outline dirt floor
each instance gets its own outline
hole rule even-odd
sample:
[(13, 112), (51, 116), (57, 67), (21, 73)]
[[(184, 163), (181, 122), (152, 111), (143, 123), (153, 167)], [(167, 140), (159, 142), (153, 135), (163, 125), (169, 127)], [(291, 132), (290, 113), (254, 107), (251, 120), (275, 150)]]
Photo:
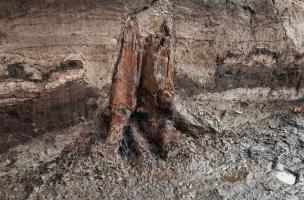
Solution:
[[(221, 133), (202, 135), (198, 138), (193, 138), (186, 133), (182, 134), (178, 152), (165, 159), (160, 158), (157, 151), (145, 156), (137, 156), (129, 152), (122, 154), (111, 160), (101, 157), (96, 151), (104, 139), (103, 125), (95, 122), (85, 122), (59, 133), (47, 134), (28, 143), (12, 149), (6, 154), (2, 155), (0, 187), (0, 199), (144, 199), (300, 199), (304, 199), (304, 133), (303, 113), (294, 113), (292, 109), (294, 105), (301, 106), (303, 102), (299, 100), (295, 102), (278, 101), (257, 104), (240, 102), (243, 107), (226, 111), (221, 120), (216, 119)], [(256, 107), (264, 107), (263, 111), (257, 111)], [(219, 115), (224, 111), (213, 111)], [(235, 121), (235, 125), (231, 125), (230, 121)], [(232, 105), (238, 105), (234, 101)]]

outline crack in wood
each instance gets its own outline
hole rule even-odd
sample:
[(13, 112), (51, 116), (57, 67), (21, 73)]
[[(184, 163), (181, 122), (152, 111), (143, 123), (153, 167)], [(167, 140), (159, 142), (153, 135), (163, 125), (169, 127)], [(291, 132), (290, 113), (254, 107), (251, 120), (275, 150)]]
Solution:
[(211, 128), (204, 125), (195, 124), (188, 120), (187, 116), (183, 115), (176, 110), (174, 105), (175, 94), (175, 90), (173, 82), (173, 56), (171, 35), (171, 31), (165, 20), (158, 33), (149, 35), (144, 38), (139, 35), (133, 19), (130, 19), (122, 29), (122, 34), (120, 54), (114, 72), (110, 100), (111, 120), (108, 131), (108, 136), (105, 145), (100, 149), (99, 153), (104, 156), (109, 157), (113, 156), (119, 148), (124, 155), (131, 149), (141, 155), (146, 155), (149, 150), (153, 152), (154, 145), (162, 157), (166, 157), (177, 149), (180, 134), (175, 127), (183, 127), (182, 131), (186, 130), (195, 132), (196, 136), (205, 131), (215, 131)]

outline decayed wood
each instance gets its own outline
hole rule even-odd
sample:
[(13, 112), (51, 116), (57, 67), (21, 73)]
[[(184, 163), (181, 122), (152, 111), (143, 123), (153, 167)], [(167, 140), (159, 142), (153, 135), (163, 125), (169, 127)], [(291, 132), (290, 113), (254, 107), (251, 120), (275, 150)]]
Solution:
[[(170, 30), (166, 23), (160, 28), (160, 32), (155, 35), (151, 35), (143, 39), (138, 36), (137, 30), (131, 21), (124, 26), (122, 31), (121, 48), (120, 54), (115, 69), (112, 86), (110, 103), (111, 115), (111, 120), (108, 132), (108, 136), (105, 147), (99, 152), (103, 155), (113, 155), (118, 148), (123, 137), (125, 128), (128, 127), (129, 132), (128, 137), (132, 137), (132, 148), (144, 155), (149, 150), (148, 142), (145, 142), (142, 135), (148, 140), (153, 142), (164, 156), (173, 151), (178, 144), (179, 134), (174, 125), (189, 127), (189, 131), (198, 127), (193, 125), (188, 120), (184, 120), (174, 107), (173, 103), (175, 91), (173, 81), (172, 46), (171, 35)], [(202, 131), (200, 126), (198, 131)]]
[(137, 40), (137, 31), (131, 23), (123, 27), (122, 34), (121, 45), (121, 49), (120, 53), (115, 69), (112, 85), (110, 101), (111, 117), (111, 121), (109, 127), (107, 143), (107, 149), (103, 151), (110, 153), (114, 153), (115, 149), (116, 150), (123, 135), (123, 130), (127, 125), (131, 114), (134, 110), (136, 106), (136, 91), (140, 81), (141, 67), (141, 62), (140, 47)]
[[(173, 101), (174, 96), (173, 73), (173, 69), (171, 53), (172, 45), (170, 39), (170, 33), (163, 31), (156, 37), (151, 35), (147, 38), (145, 46), (145, 52), (143, 60), (141, 83), (139, 88), (138, 105), (137, 112), (141, 113), (145, 116), (144, 119), (139, 119), (139, 124), (144, 131), (146, 136), (152, 140), (161, 151), (165, 155), (177, 145), (178, 138), (178, 134), (170, 121), (164, 113), (169, 112)], [(164, 22), (162, 30), (168, 30), (168, 28)]]

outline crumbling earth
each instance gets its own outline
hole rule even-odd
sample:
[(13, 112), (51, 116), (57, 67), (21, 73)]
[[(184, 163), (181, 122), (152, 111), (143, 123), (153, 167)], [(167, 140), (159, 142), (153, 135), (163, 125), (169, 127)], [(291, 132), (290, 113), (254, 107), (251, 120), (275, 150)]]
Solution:
[[(75, 127), (56, 134), (46, 135), (30, 143), (19, 147), (2, 157), (1, 188), (1, 199), (123, 199), (127, 198), (134, 199), (271, 199), (300, 199), (304, 196), (303, 185), (303, 114), (292, 114), (291, 109), (274, 113), (273, 108), (277, 108), (278, 101), (271, 105), (267, 103), (264, 114), (261, 118), (249, 123), (245, 121), (249, 120), (257, 113), (250, 113), (255, 106), (251, 103), (248, 108), (242, 110), (244, 114), (227, 114), (226, 116), (235, 119), (240, 115), (244, 121), (221, 134), (207, 134), (197, 138), (190, 137), (185, 134), (181, 134), (179, 152), (165, 161), (155, 155), (145, 159), (121, 155), (112, 160), (100, 156), (97, 151), (100, 145), (99, 140), (103, 143), (104, 139), (100, 138), (99, 131), (87, 131), (98, 126), (93, 124), (80, 124)], [(291, 182), (285, 182), (279, 179), (278, 172), (292, 176)], [(281, 109), (289, 107), (288, 103), (280, 102)]]

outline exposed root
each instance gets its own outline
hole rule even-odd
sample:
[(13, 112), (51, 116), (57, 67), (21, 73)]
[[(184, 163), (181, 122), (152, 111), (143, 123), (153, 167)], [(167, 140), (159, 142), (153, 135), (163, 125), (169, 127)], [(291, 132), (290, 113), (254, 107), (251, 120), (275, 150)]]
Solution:
[(178, 101), (174, 101), (171, 114), (172, 116), (172, 121), (175, 127), (182, 132), (190, 135), (195, 138), (197, 138), (204, 133), (212, 133), (221, 132), (220, 128), (216, 126), (218, 124), (210, 124), (205, 121), (194, 118)]

